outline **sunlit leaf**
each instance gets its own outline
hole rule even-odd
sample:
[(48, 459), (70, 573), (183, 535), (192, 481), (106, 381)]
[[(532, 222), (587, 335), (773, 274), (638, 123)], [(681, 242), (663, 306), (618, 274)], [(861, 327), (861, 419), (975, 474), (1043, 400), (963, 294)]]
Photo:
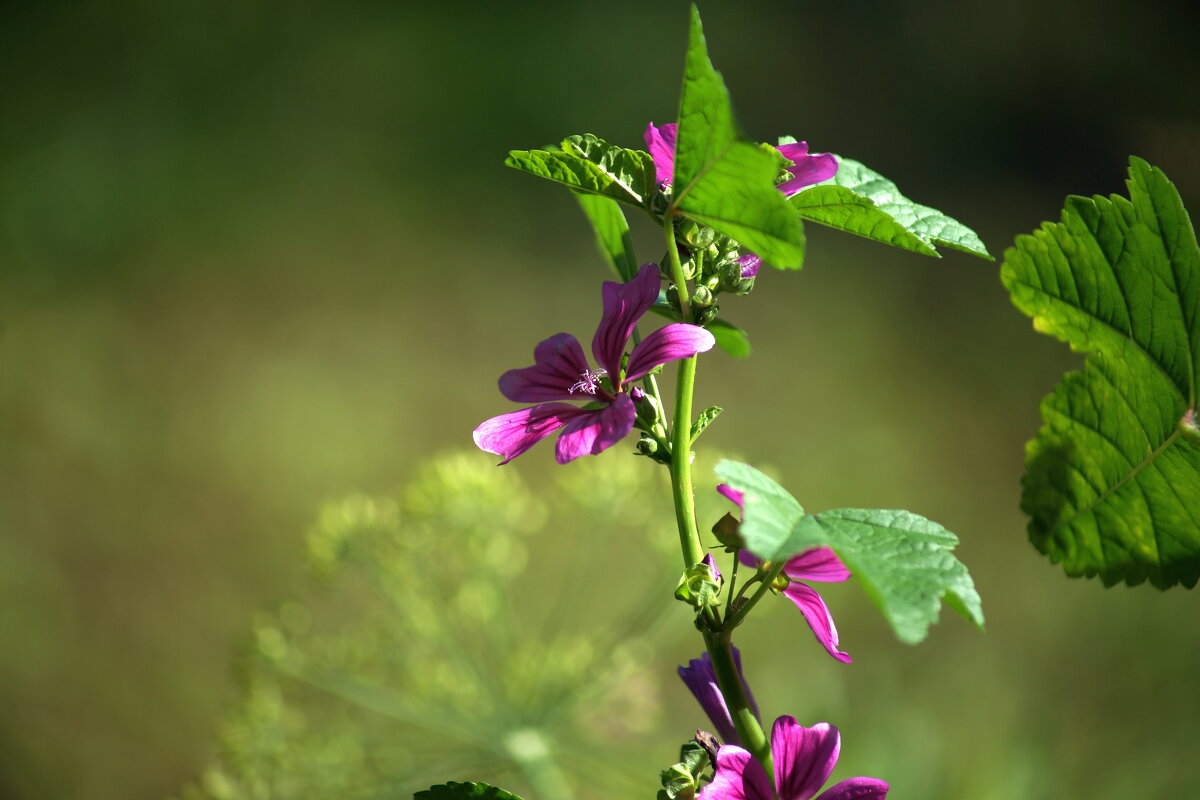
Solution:
[(1200, 444), (1189, 436), (1188, 414), (1196, 408), (1197, 368), (1200, 358), (1200, 254), (1192, 224), (1173, 185), (1160, 170), (1131, 157), (1128, 182), (1129, 197), (1068, 197), (1060, 223), (1046, 223), (1031, 236), (1021, 236), (1007, 252), (1000, 276), (1018, 309), (1032, 317), (1035, 328), (1089, 354), (1081, 371), (1069, 373), (1040, 406), (1044, 425), (1027, 447), (1022, 507), (1030, 516), (1029, 534), (1033, 544), (1071, 575), (1099, 576), (1105, 584), (1151, 582), (1162, 589), (1180, 583), (1192, 587), (1200, 576)]
[(855, 160), (838, 156), (838, 172), (828, 180), (794, 195), (789, 202), (801, 217), (842, 230), (926, 255), (938, 256), (935, 245), (941, 245), (992, 260), (985, 246), (973, 231), (940, 211), (913, 202), (904, 197), (893, 182)]
[(717, 319), (705, 326), (714, 336), (717, 346), (736, 358), (743, 358), (749, 356), (752, 351), (747, 332), (740, 328), (722, 319)]
[(808, 515), (789, 493), (761, 472), (744, 464), (726, 460), (717, 463), (716, 473), (726, 484), (743, 493), (743, 519), (739, 531), (747, 549), (765, 560), (780, 561), (814, 547), (831, 547), (880, 609), (899, 639), (912, 645), (926, 638), (929, 626), (937, 621), (942, 601), (976, 625), (983, 627), (982, 604), (965, 566), (951, 553), (959, 539), (939, 524), (904, 510), (840, 509)]
[(653, 161), (648, 153), (610, 145), (592, 134), (585, 134), (564, 138), (559, 150), (511, 151), (504, 164), (568, 186), (579, 191), (593, 193), (638, 206), (644, 206), (655, 189)]
[(450, 782), (433, 786), (428, 789), (417, 792), (413, 795), (414, 800), (522, 800), (518, 796), (499, 788), (484, 783), (470, 782)]
[(723, 80), (710, 63), (698, 11), (693, 7), (680, 109), (673, 182), (673, 205), (686, 215), (733, 238), (777, 268), (800, 268), (804, 255), (804, 240), (799, 221), (773, 183), (785, 162), (779, 153), (742, 137), (735, 122), (729, 95)]

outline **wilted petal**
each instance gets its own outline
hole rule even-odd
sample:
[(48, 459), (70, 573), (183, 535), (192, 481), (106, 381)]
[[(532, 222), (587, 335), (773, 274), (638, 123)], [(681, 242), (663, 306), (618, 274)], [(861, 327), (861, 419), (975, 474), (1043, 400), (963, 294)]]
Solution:
[(794, 162), (793, 166), (786, 168), (794, 177), (776, 187), (786, 195), (790, 196), (805, 188), (833, 177), (838, 170), (838, 163), (834, 155), (827, 153), (807, 155), (807, 144), (802, 142), (791, 145), (783, 145), (778, 148), (785, 157)]
[(685, 323), (673, 323), (650, 333), (638, 344), (630, 355), (625, 381), (633, 381), (643, 376), (656, 366), (675, 360), (689, 357), (698, 353), (710, 350), (715, 345), (715, 338), (710, 332), (698, 326)]
[(737, 259), (736, 261), (741, 267), (741, 278), (747, 278), (756, 277), (759, 271), (762, 261), (761, 257), (751, 253)]
[(775, 795), (770, 784), (770, 780), (762, 766), (748, 751), (734, 745), (725, 745), (719, 749), (716, 761), (714, 779), (703, 788), (698, 796), (699, 800), (773, 800)]
[(502, 466), (525, 452), (535, 444), (580, 415), (590, 413), (567, 403), (548, 403), (491, 418), (478, 426), (473, 433), (473, 439), (481, 450), (503, 456)]
[(730, 713), (718, 685), (709, 654), (705, 652), (700, 658), (690, 660), (687, 667), (678, 667), (678, 674), (694, 696), (712, 723), (720, 739), (727, 744), (741, 744)]
[(826, 604), (817, 592), (804, 584), (792, 581), (783, 592), (800, 610), (817, 639), (832, 657), (843, 663), (851, 663), (853, 659), (846, 653), (838, 649), (838, 635), (834, 622)]
[(657, 127), (651, 121), (647, 126), (644, 135), (645, 142), (655, 164), (656, 181), (660, 183), (671, 181), (673, 176), (673, 165), (677, 134), (677, 123), (672, 123)]
[(831, 548), (820, 547), (807, 550), (789, 559), (783, 569), (783, 573), (794, 580), (807, 580), (825, 582), (840, 582), (848, 580), (852, 574)]
[(592, 342), (592, 352), (599, 365), (606, 370), (613, 381), (617, 379), (626, 345), (634, 328), (640, 319), (658, 298), (660, 280), (657, 266), (651, 263), (642, 266), (637, 275), (627, 283), (604, 282), (602, 287), (603, 307), (602, 318)]
[(556, 459), (559, 464), (565, 464), (580, 456), (597, 454), (615, 444), (633, 429), (636, 413), (632, 400), (624, 393), (618, 395), (613, 403), (601, 409), (584, 411), (567, 425), (556, 444)]
[[(700, 658), (691, 660), (687, 667), (678, 667), (678, 674), (693, 694), (712, 723), (723, 742), (727, 744), (740, 744), (740, 739), (723, 696), (719, 688), (709, 653), (705, 651)], [(734, 662), (750, 707), (756, 718), (760, 715), (756, 702), (743, 674), (739, 649), (731, 646)]]
[(820, 795), (818, 800), (884, 800), (890, 787), (887, 782), (871, 778), (859, 777), (842, 781)]
[(772, 755), (774, 764), (775, 780), (780, 800), (809, 800), (822, 788), (837, 763), (840, 747), (840, 735), (837, 728), (826, 723), (819, 723), (810, 728), (799, 725), (794, 717), (784, 715), (776, 719), (772, 732)]
[(566, 399), (586, 399), (579, 393), (572, 393), (571, 389), (590, 368), (578, 339), (568, 333), (559, 333), (539, 343), (534, 351), (534, 365), (505, 372), (499, 380), (500, 391), (506, 398), (515, 402), (541, 402)]

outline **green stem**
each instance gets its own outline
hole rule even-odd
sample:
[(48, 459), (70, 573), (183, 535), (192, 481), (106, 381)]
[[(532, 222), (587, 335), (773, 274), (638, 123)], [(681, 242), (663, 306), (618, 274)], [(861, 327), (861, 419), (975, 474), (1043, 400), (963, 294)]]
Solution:
[(763, 597), (781, 572), (786, 562), (780, 561), (775, 563), (754, 594), (750, 599), (736, 609), (731, 617), (727, 618), (725, 626), (726, 630), (730, 632), (741, 623), (749, 612)]
[(733, 657), (730, 631), (718, 633), (704, 633), (704, 639), (718, 684), (744, 748), (750, 752), (763, 766), (769, 775), (773, 774), (770, 744), (751, 706), (742, 680)]
[(704, 552), (696, 523), (691, 466), (691, 412), (697, 357), (693, 356), (680, 362), (672, 436), (671, 465), (672, 488), (678, 528), (684, 560), (685, 570), (703, 560)]

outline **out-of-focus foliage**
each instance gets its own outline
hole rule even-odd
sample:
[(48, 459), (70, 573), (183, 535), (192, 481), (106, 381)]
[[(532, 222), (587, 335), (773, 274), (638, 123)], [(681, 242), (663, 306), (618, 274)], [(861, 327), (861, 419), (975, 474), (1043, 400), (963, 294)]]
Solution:
[(1192, 588), (1200, 577), (1200, 437), (1196, 430), (1197, 383), (1200, 360), (1200, 252), (1193, 227), (1177, 191), (1162, 171), (1136, 158), (1130, 159), (1128, 197), (1069, 197), (1060, 223), (1046, 223), (1031, 236), (1021, 236), (1006, 254), (1001, 276), (1017, 307), (1034, 319), (1034, 327), (1089, 355), (1081, 371), (1070, 373), (1040, 405), (1044, 425), (1027, 447), (1022, 507), (1031, 517), (1028, 533), (1035, 546), (1072, 575), (1100, 576), (1105, 584), (1150, 582), (1162, 589), (1180, 583)]
[[(636, 773), (633, 747), (661, 718), (658, 712), (659, 677), (647, 669), (652, 648), (688, 629), (654, 572), (669, 574), (666, 551), (646, 539), (660, 529), (645, 510), (663, 506), (661, 470), (631, 458), (586, 460), (535, 495), (514, 469), (497, 469), (486, 454), (447, 455), (427, 463), (400, 497), (353, 496), (324, 506), (307, 544), (315, 579), (309, 592), (258, 623), (246, 669), (246, 700), (222, 732), (224, 755), (184, 797), (220, 800), (399, 796), (447, 779), (487, 780), (553, 798), (623, 796), (649, 776)], [(611, 576), (628, 565), (620, 555), (637, 551), (645, 584), (631, 594), (614, 592)], [(538, 557), (550, 537), (570, 537), (569, 556), (560, 563)], [(553, 589), (557, 597), (525, 591), (532, 584)], [(674, 615), (675, 631), (659, 626), (665, 616)], [(669, 519), (662, 540), (671, 545)]]

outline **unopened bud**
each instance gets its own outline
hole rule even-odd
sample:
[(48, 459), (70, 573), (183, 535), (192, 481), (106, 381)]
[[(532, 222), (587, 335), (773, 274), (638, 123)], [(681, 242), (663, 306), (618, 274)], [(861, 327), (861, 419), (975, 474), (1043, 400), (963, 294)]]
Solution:
[(643, 435), (639, 440), (637, 444), (637, 450), (640, 455), (649, 456), (653, 456), (658, 450), (658, 444), (655, 439), (647, 435)]
[(673, 283), (668, 285), (665, 292), (667, 301), (672, 308), (679, 312), (681, 311), (680, 301), (678, 287)]
[(741, 278), (733, 284), (730, 290), (734, 295), (743, 296), (748, 294), (754, 289), (755, 278)]
[(730, 551), (732, 552), (742, 548), (744, 544), (739, 532), (740, 523), (732, 514), (726, 513), (711, 529), (716, 539)]
[(713, 292), (706, 286), (702, 284), (695, 288), (692, 298), (692, 305), (696, 308), (705, 308), (711, 305), (714, 300)]
[(681, 577), (674, 596), (678, 599), (693, 606), (698, 611), (718, 604), (723, 578), (711, 554), (705, 556), (703, 561), (688, 568)]
[(670, 205), (673, 194), (673, 189), (671, 183), (667, 182), (660, 185), (658, 189), (652, 196), (650, 202), (650, 209), (655, 215), (662, 216)]
[(679, 232), (684, 241), (692, 248), (696, 250), (703, 250), (713, 243), (715, 236), (715, 232), (712, 228), (699, 224), (692, 220), (687, 220), (679, 226)]
[(714, 304), (699, 311), (696, 315), (696, 323), (703, 326), (708, 324), (715, 320), (719, 313), (719, 306)]

